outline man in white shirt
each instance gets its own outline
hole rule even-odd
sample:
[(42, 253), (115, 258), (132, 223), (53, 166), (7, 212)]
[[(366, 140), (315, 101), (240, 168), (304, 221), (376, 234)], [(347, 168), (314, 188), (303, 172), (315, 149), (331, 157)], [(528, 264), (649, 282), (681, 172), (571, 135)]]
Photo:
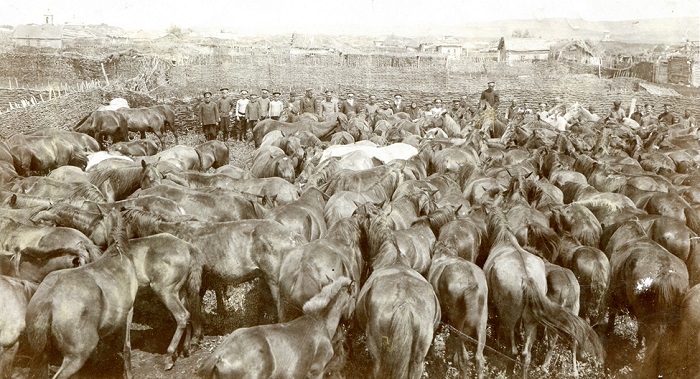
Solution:
[(442, 105), (442, 100), (440, 99), (435, 99), (433, 104), (434, 104), (433, 108), (430, 111), (430, 115), (436, 117), (443, 113), (445, 110)]
[(234, 131), (233, 139), (239, 141), (245, 141), (245, 131), (247, 130), (246, 111), (247, 106), (249, 102), (248, 94), (248, 90), (241, 90), (241, 98), (236, 102), (235, 115), (237, 121), (233, 133)]
[(269, 110), (268, 117), (274, 120), (279, 120), (279, 119), (284, 107), (284, 102), (280, 99), (281, 93), (279, 92), (273, 92), (273, 96), (269, 103)]

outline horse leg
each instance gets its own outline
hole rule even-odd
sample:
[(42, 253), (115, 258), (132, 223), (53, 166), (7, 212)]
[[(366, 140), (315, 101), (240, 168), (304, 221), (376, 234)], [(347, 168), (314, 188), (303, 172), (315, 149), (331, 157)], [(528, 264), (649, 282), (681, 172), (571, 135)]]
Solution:
[[(141, 130), (139, 131), (140, 135), (140, 139), (145, 140), (146, 138), (145, 130)], [(162, 149), (162, 146), (161, 147)]]
[(122, 354), (124, 369), (124, 379), (133, 379), (132, 369), (131, 364), (131, 349), (130, 330), (133, 317), (134, 308), (132, 306), (127, 315), (126, 320), (124, 331), (124, 341)]
[(49, 360), (47, 355), (44, 351), (33, 357), (29, 374), (29, 378), (40, 379), (49, 379)]
[(572, 358), (573, 372), (574, 378), (578, 378), (579, 376), (577, 365), (577, 342), (573, 340), (572, 345)]
[(3, 379), (9, 379), (12, 377), (13, 367), (14, 358), (18, 349), (19, 343), (20, 342), (16, 341), (8, 347), (0, 347), (0, 371)]
[(546, 374), (548, 371), (548, 367), (550, 364), (555, 351), (558, 339), (558, 335), (556, 333), (552, 333), (550, 329), (545, 329), (546, 338), (549, 342), (549, 350), (541, 367), (541, 368)]
[(535, 340), (537, 331), (537, 323), (529, 317), (523, 317), (523, 325), (525, 337), (525, 341), (522, 352), (521, 351), (522, 361), (523, 379), (528, 379), (528, 372), (531, 361), (531, 350)]
[(165, 371), (170, 370), (174, 366), (174, 362), (176, 358), (176, 350), (185, 331), (190, 317), (189, 313), (180, 300), (177, 293), (174, 289), (169, 290), (166, 288), (156, 288), (158, 287), (152, 289), (160, 298), (166, 307), (171, 313), (176, 321), (177, 327), (175, 332), (167, 349), (167, 355), (165, 361)]

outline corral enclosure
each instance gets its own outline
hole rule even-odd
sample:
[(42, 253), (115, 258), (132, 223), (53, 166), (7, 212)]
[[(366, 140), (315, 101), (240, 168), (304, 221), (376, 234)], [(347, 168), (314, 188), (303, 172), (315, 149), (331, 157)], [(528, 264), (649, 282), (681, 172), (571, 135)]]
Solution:
[[(474, 62), (461, 60), (377, 57), (365, 57), (349, 61), (346, 56), (323, 56), (293, 57), (288, 54), (264, 55), (197, 55), (176, 57), (139, 55), (119, 55), (115, 58), (94, 59), (77, 53), (60, 54), (7, 53), (0, 57), (0, 88), (15, 87), (38, 89), (60, 89), (87, 80), (98, 80), (105, 84), (105, 73), (110, 82), (160, 98), (187, 98), (196, 97), (206, 90), (215, 91), (225, 85), (233, 90), (248, 89), (254, 92), (262, 88), (281, 91), (285, 98), (288, 91), (302, 92), (304, 88), (313, 87), (317, 93), (330, 88), (341, 96), (348, 90), (354, 91), (361, 102), (371, 92), (381, 99), (389, 97), (395, 92), (401, 92), (408, 100), (417, 100), (421, 105), (438, 97), (448, 100), (468, 94), (475, 103), (487, 79), (495, 80), (503, 102), (515, 99), (532, 107), (541, 101), (552, 102), (556, 96), (561, 96), (565, 103), (579, 102), (593, 106), (600, 112), (608, 108), (613, 100), (621, 100), (625, 106), (635, 97), (638, 103), (672, 103), (678, 111), (682, 108), (691, 108), (695, 114), (700, 114), (700, 107), (693, 97), (657, 96), (639, 88), (639, 79), (630, 78), (600, 79), (597, 67), (547, 61), (537, 62), (521, 62), (510, 65), (502, 62)], [(8, 99), (3, 98), (1, 110), (7, 108)]]

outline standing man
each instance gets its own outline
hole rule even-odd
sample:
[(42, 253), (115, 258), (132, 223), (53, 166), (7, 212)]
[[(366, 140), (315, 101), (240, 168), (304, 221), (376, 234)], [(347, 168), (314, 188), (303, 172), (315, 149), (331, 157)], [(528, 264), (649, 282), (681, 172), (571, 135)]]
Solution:
[(317, 114), (316, 105), (316, 101), (313, 95), (313, 88), (307, 88), (303, 99), (301, 99), (300, 106), (299, 114), (301, 115), (305, 113)]
[(296, 93), (290, 92), (289, 96), (289, 100), (287, 106), (288, 122), (295, 122), (299, 121), (300, 109), (300, 105), (301, 103), (299, 99), (297, 99)]
[(462, 119), (463, 115), (463, 114), (460, 109), (460, 100), (455, 98), (452, 102), (452, 106), (449, 111), (448, 109), (448, 114), (453, 120), (458, 121)]
[(218, 107), (216, 103), (211, 101), (212, 93), (208, 91), (203, 93), (204, 101), (199, 104), (197, 111), (204, 136), (207, 141), (216, 139), (216, 132), (217, 124), (220, 120)]
[(370, 95), (367, 102), (364, 107), (365, 112), (367, 116), (368, 117), (372, 117), (376, 114), (379, 109), (379, 105), (377, 104), (376, 103), (376, 96), (374, 95)]
[(346, 99), (340, 104), (340, 111), (348, 117), (351, 112), (357, 115), (359, 112), (359, 107), (354, 98), (354, 93), (349, 91), (346, 95)]
[(269, 115), (269, 107), (271, 99), (269, 97), (269, 91), (266, 89), (262, 89), (261, 92), (261, 96), (258, 100), (261, 109), (260, 120), (262, 120), (268, 117)]
[(674, 124), (674, 116), (670, 111), (670, 105), (668, 104), (664, 104), (664, 112), (661, 113), (658, 117), (659, 122), (662, 123), (667, 124), (665, 125), (670, 126)]
[(273, 96), (269, 103), (269, 111), (268, 113), (270, 118), (274, 120), (279, 120), (281, 114), (284, 108), (284, 104), (280, 97), (281, 93), (279, 92), (273, 92)]
[(653, 115), (653, 107), (652, 105), (647, 103), (644, 107), (645, 111), (642, 117), (642, 122), (639, 124), (643, 127), (645, 127), (653, 125), (658, 125), (659, 122), (657, 117)]
[(395, 94), (394, 96), (394, 100), (391, 105), (391, 108), (394, 114), (401, 112), (403, 112), (404, 106), (402, 102), (402, 95), (400, 94)]
[(319, 115), (319, 121), (325, 120), (329, 116), (339, 111), (338, 106), (338, 102), (333, 100), (333, 93), (330, 89), (325, 92), (325, 99), (321, 103)]
[(216, 133), (221, 132), (222, 134), (222, 140), (224, 141), (228, 140), (229, 136), (229, 132), (231, 125), (230, 118), (235, 107), (235, 104), (233, 98), (229, 96), (229, 89), (224, 87), (220, 90), (221, 92), (221, 96), (218, 100), (217, 103), (219, 110), (220, 116), (219, 129)]
[(389, 100), (385, 100), (380, 106), (379, 110), (377, 112), (378, 114), (382, 114), (388, 117), (393, 115), (393, 111), (391, 108), (391, 104)]
[(440, 115), (440, 114), (444, 112), (444, 109), (442, 105), (442, 100), (440, 99), (435, 99), (433, 103), (433, 108), (430, 109), (430, 115), (436, 117)]
[(237, 121), (236, 126), (234, 129), (234, 140), (241, 141), (245, 141), (245, 134), (247, 127), (246, 113), (247, 107), (249, 103), (248, 92), (247, 90), (241, 90), (241, 97), (236, 103), (236, 119)]
[(243, 131), (242, 137), (242, 141), (246, 142), (247, 140), (247, 130), (252, 130), (260, 119), (262, 113), (261, 112), (260, 104), (258, 98), (257, 94), (252, 94), (249, 102), (246, 108), (246, 112), (245, 116), (247, 125), (247, 129)]
[(487, 103), (492, 109), (497, 109), (500, 103), (500, 97), (499, 93), (495, 89), (495, 82), (490, 80), (487, 84), (488, 88), (482, 91), (480, 99), (481, 104), (480, 108), (485, 109)]

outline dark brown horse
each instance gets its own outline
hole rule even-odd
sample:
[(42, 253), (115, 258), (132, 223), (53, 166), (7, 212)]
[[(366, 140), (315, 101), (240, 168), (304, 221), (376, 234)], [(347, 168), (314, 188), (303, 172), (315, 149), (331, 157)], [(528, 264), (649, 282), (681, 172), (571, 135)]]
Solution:
[(51, 351), (57, 350), (63, 357), (62, 365), (53, 377), (63, 379), (69, 378), (79, 371), (94, 352), (99, 342), (111, 336), (122, 342), (123, 350), (124, 376), (131, 379), (130, 344), (130, 329), (133, 312), (133, 306), (139, 283), (130, 248), (123, 231), (120, 217), (114, 237), (115, 242), (98, 261), (74, 270), (63, 270), (55, 272), (45, 278), (30, 301), (27, 308), (27, 336), (33, 355), (30, 377), (36, 378), (48, 378), (48, 358)]
[(122, 114), (114, 110), (98, 110), (91, 113), (80, 121), (74, 128), (74, 131), (86, 134), (94, 138), (98, 143), (101, 149), (105, 148), (104, 142), (106, 137), (111, 137), (112, 143), (119, 142), (124, 142), (128, 141), (127, 119)]
[(274, 378), (311, 378), (320, 379), (333, 372), (329, 364), (334, 354), (332, 339), (336, 332), (341, 317), (350, 317), (346, 310), (352, 301), (352, 282), (346, 278), (340, 278), (329, 283), (315, 296), (304, 304), (303, 311), (305, 315), (289, 322), (238, 329), (225, 338), (221, 345), (205, 360), (199, 370), (198, 375), (203, 378), (249, 378), (253, 379)]
[(83, 133), (51, 128), (42, 128), (26, 134), (28, 135), (39, 136), (44, 136), (62, 139), (73, 145), (78, 147), (81, 150), (85, 152), (96, 152), (100, 150), (100, 146), (96, 139)]
[(31, 226), (19, 223), (6, 218), (0, 218), (0, 233), (3, 237), (0, 243), (0, 249), (3, 253), (0, 257), (0, 274), (15, 276), (29, 281), (39, 282), (49, 273), (55, 270), (66, 268), (78, 267), (95, 260), (101, 256), (101, 251), (83, 233), (71, 228), (45, 227)]
[(10, 190), (19, 194), (29, 195), (58, 201), (67, 200), (74, 202), (82, 200), (101, 202), (105, 202), (106, 199), (102, 192), (94, 185), (88, 182), (67, 182), (61, 181), (47, 177), (37, 176), (32, 176), (16, 182), (11, 186)]
[(40, 136), (31, 136), (16, 134), (8, 139), (7, 141), (16, 171), (20, 175), (24, 176), (37, 175), (45, 175), (51, 170), (64, 165), (70, 165), (78, 167), (82, 169), (86, 167), (88, 160), (84, 152), (78, 148), (64, 141), (50, 137)]
[(606, 246), (606, 254), (610, 256), (611, 278), (608, 301), (609, 311), (608, 331), (613, 330), (616, 314), (627, 308), (631, 316), (636, 318), (639, 325), (637, 337), (638, 341), (645, 339), (648, 345), (656, 343), (663, 326), (672, 322), (677, 316), (682, 299), (688, 289), (688, 272), (685, 263), (648, 237), (639, 223), (633, 220), (619, 227)]
[(535, 341), (538, 323), (577, 342), (583, 350), (591, 353), (596, 357), (602, 357), (603, 350), (596, 334), (588, 324), (570, 311), (560, 307), (546, 298), (547, 282), (544, 260), (522, 248), (513, 233), (508, 229), (505, 216), (499, 209), (493, 209), (489, 215), (488, 232), (490, 247), (488, 259), (484, 265), (484, 271), (488, 280), (490, 305), (494, 310), (498, 321), (497, 326), (499, 337), (508, 339), (511, 357), (517, 357), (519, 349), (516, 344), (516, 324), (522, 324), (525, 332), (525, 341), (521, 352), (523, 369), (522, 377), (527, 379), (531, 356), (531, 348)]
[(417, 379), (422, 376), (425, 358), (440, 320), (440, 304), (430, 283), (411, 268), (396, 246), (396, 241), (391, 237), (385, 220), (369, 230), (372, 255), (372, 273), (363, 286), (359, 295), (356, 308), (356, 320), (365, 333), (367, 346), (373, 365), (373, 378), (407, 379)]
[(328, 199), (326, 195), (315, 187), (310, 187), (305, 190), (297, 200), (291, 203), (278, 206), (268, 211), (264, 211), (263, 218), (276, 220), (304, 237), (309, 241), (312, 241), (322, 237), (326, 234), (327, 226), (324, 216), (324, 208)]
[(483, 353), (486, 342), (486, 332), (488, 317), (488, 291), (486, 278), (483, 271), (473, 263), (459, 257), (455, 250), (441, 242), (437, 242), (434, 249), (432, 261), (427, 277), (439, 300), (443, 319), (461, 334), (450, 333), (450, 340), (447, 344), (454, 353), (446, 352), (446, 356), (455, 357), (454, 363), (465, 378), (467, 371), (467, 359), (466, 340), (462, 335), (472, 337), (477, 343), (474, 358), (478, 379), (484, 378), (485, 359)]
[(136, 140), (125, 142), (120, 142), (114, 143), (109, 147), (108, 152), (113, 153), (119, 153), (123, 155), (132, 157), (137, 156), (149, 156), (157, 154), (160, 150), (154, 141), (145, 139)]
[(287, 123), (271, 119), (267, 119), (257, 123), (252, 132), (256, 148), (260, 146), (263, 137), (268, 133), (275, 130), (283, 131), (285, 134), (290, 135), (297, 132), (308, 131), (320, 139), (326, 139), (339, 127), (343, 128), (347, 123), (347, 117), (341, 113), (337, 113), (333, 120), (322, 122), (301, 119), (303, 120), (293, 123)]
[(107, 201), (111, 202), (123, 200), (139, 189), (146, 189), (151, 187), (160, 185), (163, 176), (154, 165), (147, 165), (144, 161), (140, 166), (136, 166), (115, 168), (109, 168), (90, 171), (88, 175), (89, 182), (98, 187), (105, 196)]
[(3, 379), (12, 379), (14, 358), (18, 349), (20, 336), (24, 331), (26, 325), (25, 320), (26, 309), (30, 299), (36, 290), (37, 285), (28, 281), (18, 279), (7, 276), (0, 276), (0, 304), (2, 304), (3, 312), (0, 312), (0, 337), (0, 371)]
[(290, 158), (286, 155), (282, 149), (274, 146), (265, 146), (257, 149), (252, 158), (252, 165), (250, 169), (251, 173), (254, 177), (261, 178), (280, 177), (291, 183), (294, 183), (296, 176), (295, 166)]
[(97, 246), (105, 250), (110, 243), (109, 236), (116, 222), (114, 214), (102, 209), (102, 207), (96, 207), (98, 212), (87, 211), (71, 205), (63, 203), (58, 203), (49, 208), (39, 212), (30, 218), (31, 221), (41, 223), (42, 225), (49, 224), (60, 227), (66, 227), (73, 228), (83, 233)]
[(217, 169), (218, 168), (228, 164), (230, 159), (228, 146), (221, 141), (211, 140), (213, 141), (208, 141), (196, 146), (195, 149), (200, 158), (200, 170), (205, 172), (211, 168)]
[(124, 117), (129, 131), (136, 132), (140, 134), (141, 139), (145, 139), (145, 132), (153, 132), (159, 138), (161, 149), (165, 146), (163, 140), (165, 132), (169, 130), (172, 132), (176, 145), (179, 143), (175, 125), (175, 115), (171, 107), (167, 105), (155, 105), (157, 106), (138, 108), (121, 108), (116, 111)]
[[(199, 263), (208, 274), (211, 283), (221, 289), (225, 284), (237, 285), (259, 277), (263, 278), (268, 285), (273, 298), (279, 309), (279, 288), (278, 284), (280, 263), (287, 251), (306, 242), (303, 237), (291, 231), (286, 227), (273, 220), (251, 220), (215, 223), (207, 222), (163, 222), (137, 210), (126, 211), (126, 217), (131, 229), (139, 236), (146, 236), (165, 232), (170, 233), (189, 242), (202, 252)], [(193, 319), (193, 344), (202, 336), (202, 325)], [(191, 306), (192, 314), (200, 314), (199, 303)]]
[(695, 285), (686, 293), (680, 306), (678, 321), (668, 327), (661, 336), (657, 344), (648, 345), (644, 360), (644, 366), (638, 377), (643, 379), (670, 378), (697, 378), (700, 368), (700, 310), (700, 286)]

